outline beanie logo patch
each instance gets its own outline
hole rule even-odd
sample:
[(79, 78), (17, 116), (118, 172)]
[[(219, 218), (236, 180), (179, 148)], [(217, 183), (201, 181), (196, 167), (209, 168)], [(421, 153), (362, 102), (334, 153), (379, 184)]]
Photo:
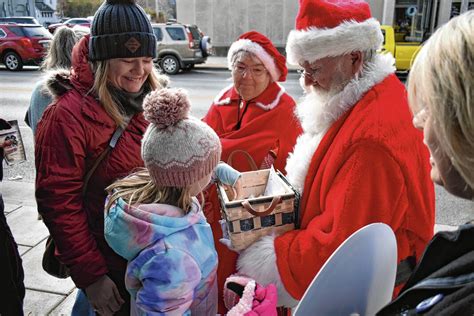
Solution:
[(126, 41), (124, 45), (131, 53), (135, 53), (140, 47), (141, 45), (139, 41), (134, 37), (131, 37), (130, 39)]

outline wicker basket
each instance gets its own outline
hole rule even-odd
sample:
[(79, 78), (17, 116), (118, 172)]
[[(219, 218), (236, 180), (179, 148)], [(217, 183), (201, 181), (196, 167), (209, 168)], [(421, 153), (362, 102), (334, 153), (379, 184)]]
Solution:
[(279, 196), (260, 196), (264, 192), (269, 175), (270, 169), (265, 169), (242, 173), (242, 179), (244, 196), (248, 197), (252, 195), (258, 197), (232, 201), (233, 192), (227, 192), (223, 185), (218, 184), (218, 193), (221, 206), (221, 216), (226, 222), (226, 227), (231, 242), (234, 249), (241, 250), (246, 248), (258, 239), (263, 236), (274, 234), (281, 234), (287, 231), (293, 230), (298, 220), (298, 211), (299, 195), (291, 186), (285, 177), (277, 170), (279, 180), (285, 189), (285, 193)]

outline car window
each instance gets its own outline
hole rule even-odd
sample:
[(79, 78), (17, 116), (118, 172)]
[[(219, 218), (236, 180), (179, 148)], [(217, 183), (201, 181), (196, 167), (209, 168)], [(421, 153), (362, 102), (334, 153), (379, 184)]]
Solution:
[(24, 27), (24, 29), (23, 29), (25, 33), (28, 37), (43, 37), (52, 38), (51, 33), (44, 28), (42, 27)]
[(163, 40), (163, 36), (162, 32), (160, 28), (154, 28), (153, 30), (157, 41), (161, 41)]
[(194, 40), (199, 40), (201, 39), (201, 35), (197, 27), (190, 26), (190, 27), (187, 28), (190, 30), (190, 31)]
[(0, 27), (0, 38), (5, 38), (6, 36), (6, 32), (2, 29)]
[(385, 31), (384, 29), (381, 29), (381, 31), (383, 35), (383, 41), (382, 45), (385, 45), (385, 34), (386, 36)]
[(166, 29), (168, 33), (172, 39), (177, 41), (181, 40), (185, 40), (186, 38), (184, 31), (184, 29), (180, 27), (166, 27)]
[(17, 36), (24, 36), (24, 32), (23, 32), (21, 27), (13, 26), (9, 26), (9, 30)]

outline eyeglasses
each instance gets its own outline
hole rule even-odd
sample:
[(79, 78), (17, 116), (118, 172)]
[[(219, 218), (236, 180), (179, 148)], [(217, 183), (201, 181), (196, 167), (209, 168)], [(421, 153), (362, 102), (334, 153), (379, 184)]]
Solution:
[(250, 73), (251, 74), (253, 78), (262, 77), (268, 71), (264, 68), (266, 67), (260, 66), (250, 67), (239, 64), (233, 66), (233, 71), (238, 74), (238, 75), (243, 76)]
[(422, 109), (415, 114), (414, 113), (413, 120), (413, 124), (416, 128), (420, 128), (420, 129), (424, 128), (425, 124), (428, 119), (430, 115), (429, 111), (427, 107), (423, 107)]
[(304, 77), (310, 79), (311, 81), (315, 81), (315, 78), (318, 73), (320, 69), (319, 68), (317, 69), (312, 69), (309, 71), (308, 71), (305, 69), (298, 69), (297, 72), (301, 77)]

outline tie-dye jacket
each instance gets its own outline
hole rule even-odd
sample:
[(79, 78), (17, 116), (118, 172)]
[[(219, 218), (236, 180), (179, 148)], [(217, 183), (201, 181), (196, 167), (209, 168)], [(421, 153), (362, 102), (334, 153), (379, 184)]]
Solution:
[(132, 299), (132, 308), (138, 315), (187, 315), (191, 314), (208, 315), (215, 315), (217, 311), (216, 273), (217, 265), (217, 255), (210, 226), (206, 221), (197, 200), (194, 200), (192, 209), (188, 214), (183, 216), (183, 211), (175, 206), (160, 204), (143, 204), (135, 206), (127, 205), (122, 199), (118, 199), (112, 206), (105, 216), (104, 227), (106, 240), (113, 250), (128, 260), (125, 282)]

